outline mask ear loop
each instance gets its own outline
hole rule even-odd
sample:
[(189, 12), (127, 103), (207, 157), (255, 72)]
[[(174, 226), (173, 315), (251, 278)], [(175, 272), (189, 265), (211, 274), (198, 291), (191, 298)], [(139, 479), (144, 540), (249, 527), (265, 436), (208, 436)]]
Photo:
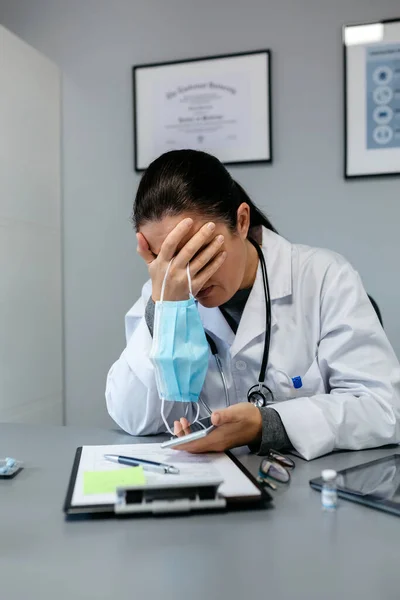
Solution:
[(171, 259), (167, 267), (164, 277), (161, 290), (160, 297), (160, 302), (162, 302), (164, 298), (166, 283), (170, 268), (173, 261), (173, 259)]
[[(171, 260), (168, 265), (164, 277), (161, 290), (160, 297), (160, 302), (162, 302), (164, 298), (166, 283), (170, 268), (172, 263), (174, 259), (171, 259)], [(189, 290), (189, 298), (193, 297), (192, 284), (190, 272), (190, 264), (188, 263), (186, 270), (187, 274)]]
[(193, 297), (192, 284), (190, 272), (190, 263), (188, 263), (187, 266), (186, 270), (187, 274), (189, 290), (189, 297), (191, 298)]
[[(163, 397), (161, 400), (161, 416), (167, 431), (173, 436), (175, 435), (173, 431), (171, 429), (165, 417), (164, 412), (165, 399)], [(196, 423), (197, 422), (199, 418), (200, 406), (198, 402), (197, 403), (197, 411), (195, 419), (192, 424)], [(206, 428), (202, 423), (199, 423), (205, 430)], [(187, 415), (187, 411), (186, 409), (185, 415)]]
[[(163, 302), (167, 278), (173, 260), (172, 258), (167, 267), (164, 277), (161, 289), (160, 298), (160, 302)], [(165, 399), (163, 396), (161, 399), (161, 416), (167, 431), (173, 436), (174, 436), (174, 434), (169, 425), (165, 417), (164, 412)]]
[(164, 412), (165, 399), (163, 398), (161, 398), (161, 416), (167, 431), (172, 435), (170, 436), (174, 436), (174, 432), (171, 429), (165, 417)]
[[(160, 297), (160, 302), (163, 302), (166, 284), (167, 279), (169, 272), (173, 260), (172, 258), (167, 267), (164, 277), (161, 290)], [(161, 416), (165, 426), (168, 432), (173, 436), (175, 436), (169, 425), (164, 414), (165, 398), (161, 398)], [(192, 284), (190, 272), (190, 264), (188, 263), (186, 270), (187, 274), (189, 290), (189, 298), (193, 298)], [(199, 402), (197, 402), (197, 409), (196, 416), (193, 422), (193, 424), (197, 422), (199, 418), (200, 408)], [(185, 418), (187, 417), (189, 406), (186, 406), (185, 413)], [(205, 428), (202, 423), (203, 428)]]
[[(190, 272), (190, 263), (188, 263), (186, 269), (188, 282), (189, 290), (189, 298), (194, 298), (193, 294), (191, 277)], [(197, 409), (196, 416), (192, 424), (198, 422), (200, 410), (200, 403), (196, 401)], [(187, 409), (185, 415), (185, 417), (187, 413)]]

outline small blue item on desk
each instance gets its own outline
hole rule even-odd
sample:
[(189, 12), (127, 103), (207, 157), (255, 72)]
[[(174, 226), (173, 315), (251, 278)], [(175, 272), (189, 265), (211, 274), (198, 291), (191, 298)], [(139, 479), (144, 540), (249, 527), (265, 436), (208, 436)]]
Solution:
[(22, 462), (17, 460), (13, 458), (8, 457), (4, 459), (0, 459), (0, 479), (12, 478), (19, 473), (22, 469)]
[(302, 382), (302, 378), (299, 376), (297, 376), (292, 378), (293, 385), (295, 389), (299, 389), (302, 387), (303, 383)]

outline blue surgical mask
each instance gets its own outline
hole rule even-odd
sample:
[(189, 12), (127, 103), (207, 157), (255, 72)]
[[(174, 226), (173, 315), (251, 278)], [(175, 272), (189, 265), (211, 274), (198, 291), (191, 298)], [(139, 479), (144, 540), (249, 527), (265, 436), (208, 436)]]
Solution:
[(156, 301), (153, 337), (153, 341), (150, 358), (154, 366), (157, 389), (162, 402), (161, 415), (168, 431), (173, 434), (164, 415), (164, 401), (174, 401), (186, 403), (192, 402), (197, 403), (197, 413), (194, 423), (199, 417), (199, 406), (198, 402), (208, 369), (209, 349), (201, 319), (192, 293), (189, 266), (187, 270), (189, 289), (189, 299), (182, 301), (163, 301), (170, 263), (165, 274), (160, 301)]

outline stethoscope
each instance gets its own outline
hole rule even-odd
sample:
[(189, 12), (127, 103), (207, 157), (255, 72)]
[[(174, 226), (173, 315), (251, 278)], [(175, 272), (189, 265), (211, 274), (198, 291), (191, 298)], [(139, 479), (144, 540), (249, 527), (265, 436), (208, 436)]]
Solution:
[[(263, 407), (273, 402), (273, 394), (269, 387), (264, 384), (269, 356), (271, 329), (271, 307), (269, 285), (266, 265), (264, 256), (261, 248), (254, 240), (248, 238), (255, 248), (259, 257), (263, 281), (264, 294), (266, 310), (266, 325), (263, 356), (260, 371), (257, 383), (248, 390), (247, 397), (248, 402), (259, 408)], [(229, 399), (227, 382), (215, 342), (207, 332), (206, 337), (212, 353), (216, 362), (224, 388), (226, 406), (229, 406)]]

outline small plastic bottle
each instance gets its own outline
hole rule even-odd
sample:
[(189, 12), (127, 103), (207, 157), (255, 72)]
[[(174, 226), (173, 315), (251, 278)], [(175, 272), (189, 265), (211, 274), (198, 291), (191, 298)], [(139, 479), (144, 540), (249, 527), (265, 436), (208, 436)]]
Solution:
[(337, 507), (337, 482), (336, 484), (337, 475), (336, 471), (331, 469), (327, 469), (322, 471), (323, 486), (321, 496), (322, 506), (324, 510), (329, 511), (334, 511)]

